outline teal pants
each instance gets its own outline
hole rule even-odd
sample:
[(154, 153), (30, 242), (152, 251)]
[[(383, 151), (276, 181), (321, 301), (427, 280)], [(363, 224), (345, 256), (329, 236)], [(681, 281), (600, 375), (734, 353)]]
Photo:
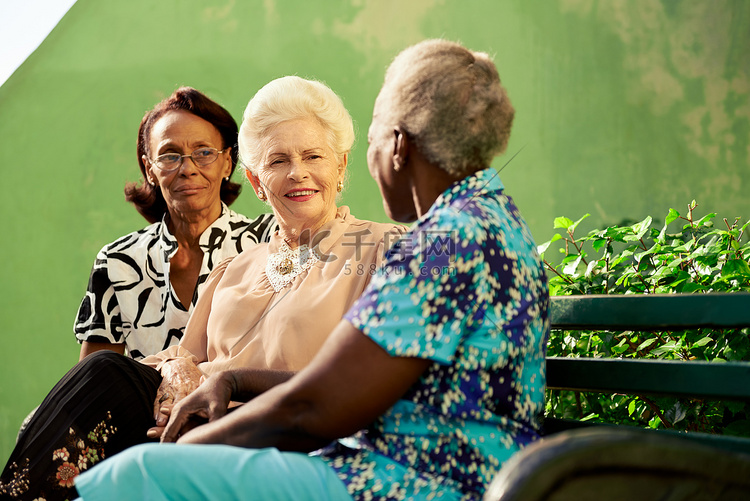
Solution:
[(332, 469), (321, 459), (299, 453), (281, 452), (276, 449), (249, 449), (220, 445), (145, 444), (133, 447), (102, 462), (77, 477), (75, 483), (78, 493), (84, 501), (155, 500), (333, 500), (352, 501), (345, 486)]

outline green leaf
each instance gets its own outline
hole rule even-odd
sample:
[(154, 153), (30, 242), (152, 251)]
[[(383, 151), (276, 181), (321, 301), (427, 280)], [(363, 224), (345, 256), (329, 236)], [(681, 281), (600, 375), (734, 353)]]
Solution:
[(665, 219), (665, 226), (667, 226), (680, 217), (680, 213), (679, 212), (675, 210), (670, 208), (668, 214)]
[(643, 342), (638, 346), (637, 351), (640, 351), (648, 347), (657, 342), (657, 338), (653, 337), (652, 337)]
[(651, 216), (647, 216), (644, 220), (631, 226), (635, 234), (637, 239), (640, 240), (648, 231), (652, 222)]
[(608, 241), (607, 239), (603, 238), (596, 238), (591, 241), (593, 249), (597, 252), (601, 250), (603, 247), (607, 245)]
[(553, 235), (552, 239), (542, 244), (537, 246), (537, 250), (538, 254), (543, 255), (544, 253), (547, 249), (552, 243), (561, 239), (562, 239), (562, 236), (558, 233), (557, 233)]
[(706, 336), (699, 340), (694, 343), (693, 342), (693, 347), (700, 347), (704, 346), (713, 341), (713, 340), (710, 336)]
[(655, 349), (650, 352), (654, 355), (662, 355), (673, 352), (678, 351), (679, 347), (675, 341), (668, 341), (661, 346)]
[(626, 235), (632, 234), (632, 229), (629, 227), (608, 227), (605, 233), (605, 236), (614, 240), (618, 242), (623, 242)]
[(600, 262), (597, 261), (592, 261), (588, 263), (587, 268), (584, 274), (585, 277), (590, 278), (591, 278)]
[(565, 265), (563, 269), (563, 273), (567, 275), (576, 275), (577, 268), (583, 258), (583, 255), (579, 255), (575, 260)]
[(574, 222), (570, 219), (566, 217), (558, 217), (554, 219), (554, 224), (553, 228), (556, 229), (561, 228), (566, 230), (572, 226)]
[(567, 231), (573, 232), (578, 225), (585, 219), (591, 215), (587, 213), (569, 226), (567, 229), (569, 230)]
[(693, 240), (688, 240), (688, 241), (674, 248), (674, 252), (690, 253), (696, 244)]
[(629, 344), (628, 346), (625, 339), (624, 339), (617, 345), (612, 347), (611, 349), (614, 353), (618, 354), (622, 354), (623, 353), (629, 349)]
[(721, 277), (733, 276), (746, 277), (750, 278), (750, 266), (746, 261), (739, 259), (728, 259), (724, 265), (721, 270)]
[(675, 424), (681, 421), (686, 417), (687, 413), (686, 409), (677, 401), (673, 406), (664, 413), (665, 418), (673, 424)]
[(705, 290), (704, 289), (704, 287), (700, 284), (693, 282), (689, 282), (684, 285), (681, 291), (683, 293), (688, 293)]
[(708, 227), (713, 226), (713, 222), (711, 221), (716, 215), (716, 213), (709, 213), (700, 219), (696, 224), (698, 226), (706, 226)]

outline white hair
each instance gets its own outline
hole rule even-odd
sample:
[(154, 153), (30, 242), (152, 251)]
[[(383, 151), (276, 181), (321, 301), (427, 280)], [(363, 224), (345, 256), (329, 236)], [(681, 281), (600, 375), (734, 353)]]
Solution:
[(256, 174), (263, 157), (263, 140), (271, 128), (283, 122), (303, 118), (312, 118), (318, 121), (326, 132), (329, 145), (341, 162), (346, 154), (350, 152), (355, 139), (353, 122), (340, 97), (324, 84), (318, 81), (305, 79), (295, 76), (286, 76), (271, 81), (259, 90), (249, 102), (244, 112), (238, 140), (240, 162), (245, 169)]

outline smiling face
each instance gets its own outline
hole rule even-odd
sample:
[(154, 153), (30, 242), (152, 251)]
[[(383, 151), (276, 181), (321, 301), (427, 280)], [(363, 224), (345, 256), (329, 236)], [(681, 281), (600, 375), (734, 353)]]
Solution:
[[(173, 171), (165, 172), (154, 166), (147, 158), (143, 158), (148, 179), (160, 187), (172, 219), (180, 219), (190, 221), (206, 218), (212, 221), (219, 216), (221, 211), (220, 192), (222, 179), (232, 173), (231, 148), (226, 148), (213, 163), (203, 167), (197, 167), (189, 157), (183, 158), (181, 167)], [(149, 146), (152, 159), (167, 153), (189, 154), (199, 148), (209, 147), (221, 150), (223, 146), (221, 134), (211, 123), (186, 111), (177, 110), (168, 112), (155, 122), (151, 130)]]
[(320, 123), (310, 117), (283, 122), (271, 128), (262, 142), (263, 157), (256, 173), (251, 176), (251, 181), (256, 191), (262, 187), (281, 227), (282, 233), (288, 240), (295, 240), (304, 229), (310, 229), (313, 233), (327, 222), (335, 218), (337, 208), (336, 204), (337, 184), (343, 180), (346, 167), (346, 155), (340, 160), (328, 143), (326, 131)]

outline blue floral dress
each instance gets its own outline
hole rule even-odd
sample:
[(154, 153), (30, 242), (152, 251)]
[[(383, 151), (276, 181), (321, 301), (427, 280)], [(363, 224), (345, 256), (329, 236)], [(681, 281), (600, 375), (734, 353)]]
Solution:
[(544, 402), (546, 345), (550, 328), (547, 315), (549, 296), (544, 271), (528, 228), (511, 199), (503, 193), (503, 187), (494, 169), (486, 169), (451, 185), (386, 255), (386, 263), (344, 318), (394, 356), (426, 358), (434, 362), (407, 394), (363, 433), (325, 449), (320, 456), (337, 472), (354, 498), (391, 500), (447, 498), (480, 499), (494, 475), (512, 454), (537, 438)]

